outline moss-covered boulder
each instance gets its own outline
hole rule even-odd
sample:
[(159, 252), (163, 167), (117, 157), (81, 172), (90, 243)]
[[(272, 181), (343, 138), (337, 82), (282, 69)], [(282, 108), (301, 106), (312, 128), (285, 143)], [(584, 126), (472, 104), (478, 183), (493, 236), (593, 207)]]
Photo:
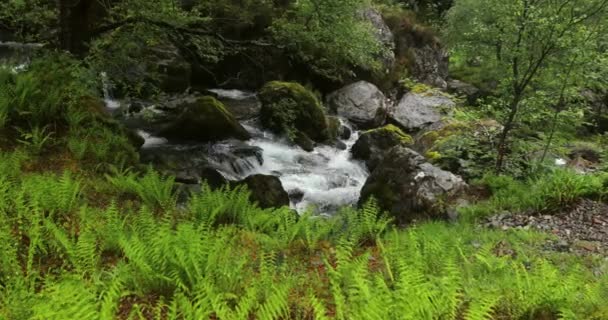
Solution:
[(278, 134), (285, 134), (296, 143), (299, 141), (308, 141), (303, 136), (307, 137), (311, 140), (317, 142), (323, 142), (331, 139), (327, 120), (323, 109), (320, 103), (313, 93), (308, 90), (301, 85), (296, 83), (274, 81), (266, 84), (259, 93), (259, 98), (262, 103), (262, 107), (260, 116), (263, 126)]
[(285, 206), (289, 206), (290, 202), (288, 193), (284, 189), (282, 184), (278, 177), (267, 175), (252, 175), (241, 181), (231, 183), (232, 186), (246, 185), (251, 193), (250, 199), (258, 204), (262, 208), (276, 208)]
[(386, 151), (396, 146), (411, 146), (414, 142), (413, 138), (394, 125), (389, 124), (383, 127), (363, 132), (355, 144), (352, 149), (353, 158), (364, 161), (370, 171), (373, 171), (377, 165), (382, 159)]
[(249, 134), (226, 108), (223, 104), (213, 97), (208, 96), (204, 96), (195, 100), (189, 101), (184, 105), (180, 107), (180, 114), (169, 124), (162, 130), (161, 135), (171, 139), (185, 140), (189, 140), (201, 142), (209, 142), (232, 138), (242, 140), (246, 140), (250, 138)]

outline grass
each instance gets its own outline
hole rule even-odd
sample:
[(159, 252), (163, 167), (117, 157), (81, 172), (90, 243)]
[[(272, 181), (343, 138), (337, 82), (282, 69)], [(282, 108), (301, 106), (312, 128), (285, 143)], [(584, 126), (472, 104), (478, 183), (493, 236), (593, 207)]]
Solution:
[(487, 175), (474, 184), (488, 188), (492, 195), (489, 199), (463, 209), (464, 216), (470, 220), (474, 220), (505, 211), (533, 213), (552, 213), (575, 204), (579, 199), (584, 198), (604, 199), (607, 191), (607, 177), (604, 173), (581, 175), (569, 169), (556, 169), (530, 178), (525, 181), (520, 181), (508, 176)]

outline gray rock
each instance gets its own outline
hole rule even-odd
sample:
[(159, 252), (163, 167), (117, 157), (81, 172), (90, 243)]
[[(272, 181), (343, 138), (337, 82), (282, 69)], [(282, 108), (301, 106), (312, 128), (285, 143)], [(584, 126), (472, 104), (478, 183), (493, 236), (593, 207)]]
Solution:
[(406, 27), (402, 27), (401, 31), (396, 33), (396, 40), (397, 48), (396, 50), (398, 59), (408, 58), (408, 68), (413, 78), (423, 83), (442, 89), (447, 89), (447, 80), (449, 76), (449, 55), (447, 50), (435, 35), (424, 28)]
[(388, 125), (384, 127), (363, 132), (352, 148), (352, 154), (354, 159), (360, 160), (364, 161), (367, 167), (372, 172), (382, 160), (386, 151), (396, 146), (410, 146), (414, 143), (412, 137), (404, 133), (398, 128), (392, 125)]
[(259, 116), (262, 106), (260, 101), (255, 93), (247, 92), (236, 90), (213, 89), (208, 91), (215, 95), (218, 100), (225, 104), (228, 110), (239, 120), (249, 120)]
[(374, 34), (377, 40), (382, 43), (386, 50), (384, 52), (381, 58), (384, 68), (387, 72), (393, 69), (396, 60), (395, 53), (395, 39), (391, 30), (385, 22), (381, 14), (377, 9), (369, 8), (362, 11), (363, 18), (371, 24), (373, 28)]
[(174, 93), (183, 92), (189, 87), (192, 73), (192, 68), (188, 61), (182, 56), (178, 48), (169, 41), (165, 44), (154, 47), (150, 47), (151, 53), (154, 55), (157, 67), (157, 77), (159, 88), (165, 92)]
[(468, 83), (455, 79), (447, 80), (447, 89), (449, 93), (462, 97), (466, 99), (468, 103), (474, 103), (478, 98), (480, 94), (480, 90), (476, 87)]
[(348, 119), (362, 128), (374, 128), (380, 126), (385, 122), (387, 113), (386, 98), (382, 92), (374, 85), (368, 82), (363, 81), (359, 81), (336, 91), (330, 94), (327, 99), (329, 108), (335, 113)]
[(438, 122), (442, 119), (443, 114), (449, 115), (456, 104), (452, 99), (437, 91), (431, 90), (423, 93), (410, 92), (403, 96), (403, 97), (390, 115), (391, 119), (403, 128), (409, 132), (414, 132), (428, 127)]
[(456, 199), (465, 189), (466, 185), (461, 178), (449, 172), (440, 169), (428, 163), (421, 155), (410, 149), (400, 146), (391, 149), (366, 181), (361, 193), (360, 204), (364, 203), (372, 196), (376, 198), (380, 207), (385, 210), (400, 223), (408, 223), (420, 219), (438, 218), (443, 219), (448, 219), (447, 204)]

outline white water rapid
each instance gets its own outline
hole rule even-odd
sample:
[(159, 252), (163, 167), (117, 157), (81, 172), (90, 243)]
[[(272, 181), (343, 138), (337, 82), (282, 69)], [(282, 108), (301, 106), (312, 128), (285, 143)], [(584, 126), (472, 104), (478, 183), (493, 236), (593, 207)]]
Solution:
[[(301, 213), (308, 209), (320, 214), (331, 214), (343, 206), (356, 205), (362, 188), (369, 174), (363, 163), (351, 159), (350, 149), (360, 135), (354, 129), (348, 140), (341, 141), (347, 146), (341, 149), (334, 146), (320, 145), (311, 152), (307, 152), (283, 138), (266, 131), (260, 125), (256, 119), (242, 122), (243, 126), (251, 133), (252, 139), (243, 142), (230, 140), (212, 144), (186, 145), (174, 144), (166, 139), (154, 136), (140, 129), (137, 133), (145, 139), (144, 149), (157, 148), (165, 148), (191, 155), (192, 160), (196, 157), (195, 153), (203, 149), (209, 163), (229, 180), (241, 180), (250, 175), (260, 174), (277, 176), (290, 197), (292, 207)], [(235, 90), (219, 90), (210, 90), (228, 105), (232, 102), (243, 104), (255, 97), (254, 93)], [(106, 76), (102, 74), (102, 81), (104, 85), (104, 96), (108, 109), (115, 109), (121, 107), (119, 103), (111, 97)], [(352, 129), (346, 120), (341, 120), (343, 125)]]
[(346, 150), (341, 150), (335, 147), (325, 145), (317, 147), (311, 152), (307, 152), (267, 132), (260, 131), (254, 127), (246, 126), (248, 130), (254, 134), (254, 138), (246, 143), (262, 149), (263, 164), (255, 166), (249, 174), (266, 174), (278, 176), (286, 190), (290, 195), (292, 205), (297, 211), (302, 212), (312, 206), (320, 213), (326, 213), (336, 211), (339, 207), (356, 204), (361, 190), (368, 176), (368, 172), (363, 164), (351, 159), (350, 148), (356, 141), (359, 133), (354, 132), (348, 140), (344, 141), (347, 146)]

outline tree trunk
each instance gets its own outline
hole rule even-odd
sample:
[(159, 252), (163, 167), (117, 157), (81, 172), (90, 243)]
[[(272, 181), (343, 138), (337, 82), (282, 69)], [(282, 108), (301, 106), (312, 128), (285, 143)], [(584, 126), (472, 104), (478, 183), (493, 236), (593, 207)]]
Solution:
[(96, 25), (104, 18), (107, 13), (105, 8), (96, 0), (57, 0), (57, 6), (59, 11), (60, 41), (59, 41), (61, 49), (68, 51), (76, 55), (82, 55), (86, 52), (88, 43), (91, 39), (91, 32)]
[(509, 108), (510, 111), (499, 140), (498, 147), (498, 151), (496, 165), (496, 172), (498, 173), (502, 172), (507, 151), (509, 132), (513, 129), (515, 120), (518, 110), (521, 99), (521, 93), (516, 93), (514, 96)]
[(65, 0), (57, 0), (57, 6), (59, 13), (59, 25), (60, 29), (59, 34), (59, 40), (60, 48), (67, 51), (70, 51), (71, 37), (71, 31), (69, 23), (69, 18), (70, 8), (69, 1)]

